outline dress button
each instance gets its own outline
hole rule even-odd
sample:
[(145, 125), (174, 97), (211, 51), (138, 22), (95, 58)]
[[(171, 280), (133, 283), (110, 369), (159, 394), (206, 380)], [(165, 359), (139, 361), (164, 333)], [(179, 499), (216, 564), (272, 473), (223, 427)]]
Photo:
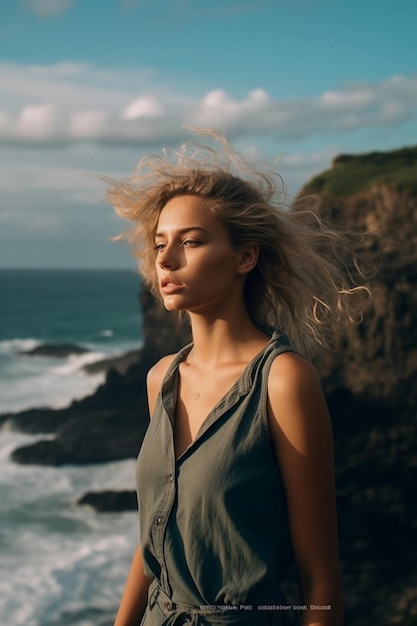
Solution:
[(161, 516), (157, 517), (156, 522), (157, 526), (158, 525), (162, 524), (163, 520), (163, 518), (164, 517)]
[(168, 611), (171, 611), (172, 609), (172, 603), (169, 601), (167, 601), (165, 606)]
[(173, 475), (171, 472), (168, 476), (169, 483), (170, 482), (174, 481), (173, 480)]

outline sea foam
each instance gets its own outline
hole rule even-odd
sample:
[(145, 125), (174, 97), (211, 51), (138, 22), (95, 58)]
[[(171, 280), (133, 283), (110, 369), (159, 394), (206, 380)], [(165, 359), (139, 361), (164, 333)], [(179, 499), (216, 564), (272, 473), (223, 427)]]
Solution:
[(135, 513), (111, 514), (96, 514), (91, 509), (75, 506), (76, 500), (87, 490), (121, 489), (134, 488), (134, 460), (125, 461), (96, 466), (57, 468), (53, 467), (21, 466), (10, 462), (9, 453), (15, 447), (35, 441), (40, 438), (16, 433), (0, 434), (0, 501), (1, 505), (0, 546), (2, 557), (0, 565), (0, 624), (7, 626), (97, 626), (102, 623), (110, 623), (120, 599), (130, 560), (138, 540), (138, 526)]
[(93, 345), (88, 345), (89, 351), (82, 354), (70, 354), (65, 357), (39, 356), (25, 354), (23, 353), (44, 344), (35, 338), (23, 339), (17, 339), (0, 341), (0, 414), (22, 411), (26, 409), (40, 407), (63, 408), (67, 406), (74, 400), (81, 399), (92, 393), (105, 379), (105, 371), (89, 373), (84, 370), (84, 366), (114, 356), (122, 354), (133, 347), (130, 345), (117, 345), (108, 346), (106, 350)]

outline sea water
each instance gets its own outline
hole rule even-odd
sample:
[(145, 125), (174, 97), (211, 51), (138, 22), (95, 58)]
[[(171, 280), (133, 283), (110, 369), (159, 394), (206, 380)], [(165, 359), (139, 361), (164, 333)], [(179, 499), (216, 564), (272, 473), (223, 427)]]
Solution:
[[(83, 365), (139, 347), (142, 341), (141, 328), (141, 317), (138, 302), (140, 286), (139, 278), (133, 271), (57, 270), (0, 270), (0, 414), (40, 406), (64, 407), (73, 399), (83, 397), (94, 390), (104, 379), (104, 374), (86, 375)], [(59, 344), (66, 343), (87, 348), (88, 352), (79, 355), (73, 354), (64, 359), (28, 356), (21, 354), (42, 344)]]
[[(112, 622), (138, 536), (136, 513), (112, 514), (96, 514), (90, 508), (76, 506), (76, 502), (85, 492), (112, 489), (134, 489), (134, 459), (100, 465), (55, 467), (18, 465), (11, 460), (10, 454), (17, 447), (44, 437), (2, 430), (0, 436), (0, 626), (109, 626)], [(140, 286), (136, 274), (128, 271), (45, 271), (1, 270), (0, 278), (0, 414), (38, 406), (65, 406), (74, 398), (90, 394), (103, 379), (103, 374), (91, 376), (82, 369), (83, 364), (135, 349), (141, 345), (141, 322), (137, 299)], [(20, 351), (44, 344), (70, 343), (89, 349), (84, 355), (53, 358), (25, 356)]]

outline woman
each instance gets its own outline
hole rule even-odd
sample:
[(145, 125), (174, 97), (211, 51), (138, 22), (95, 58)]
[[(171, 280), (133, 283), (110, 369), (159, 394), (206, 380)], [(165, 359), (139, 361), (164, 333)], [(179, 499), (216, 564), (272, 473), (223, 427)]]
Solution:
[[(251, 170), (242, 158), (227, 150), (223, 160), (210, 149), (202, 150), (177, 154), (177, 162), (151, 157), (144, 160), (133, 178), (114, 185), (108, 196), (120, 215), (134, 222), (129, 234), (144, 279), (161, 298), (166, 309), (188, 317), (194, 341), (176, 355), (166, 356), (150, 370), (147, 383), (151, 421), (139, 455), (137, 470), (141, 541), (133, 560), (115, 626), (222, 625), (291, 624), (296, 616), (303, 626), (341, 626), (342, 604), (338, 553), (331, 424), (316, 371), (305, 356), (314, 353), (314, 345), (324, 344), (330, 316), (350, 317), (350, 297), (359, 289), (347, 283), (345, 268), (340, 266), (340, 250), (331, 258), (325, 258), (342, 240), (324, 227), (311, 212), (288, 212), (277, 206), (274, 178)], [(301, 606), (290, 607), (279, 585), (294, 559), (300, 586)]]

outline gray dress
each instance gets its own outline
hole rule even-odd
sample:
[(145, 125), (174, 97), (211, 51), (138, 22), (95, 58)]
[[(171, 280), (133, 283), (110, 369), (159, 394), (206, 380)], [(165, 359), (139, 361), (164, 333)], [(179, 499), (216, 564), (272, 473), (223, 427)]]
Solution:
[(293, 560), (285, 495), (280, 471), (274, 455), (267, 424), (267, 383), (270, 366), (278, 355), (292, 350), (285, 337), (270, 329), (270, 342), (246, 367), (239, 379), (206, 417), (195, 440), (176, 461), (175, 457), (173, 427), (177, 398), (178, 368), (191, 349), (192, 343), (185, 347), (176, 355), (164, 378), (152, 418), (138, 458), (137, 477), (142, 552), (146, 574), (155, 578), (149, 589), (148, 604), (141, 626), (178, 626), (183, 623), (196, 626), (292, 624), (294, 615), (280, 587), (283, 576)]

